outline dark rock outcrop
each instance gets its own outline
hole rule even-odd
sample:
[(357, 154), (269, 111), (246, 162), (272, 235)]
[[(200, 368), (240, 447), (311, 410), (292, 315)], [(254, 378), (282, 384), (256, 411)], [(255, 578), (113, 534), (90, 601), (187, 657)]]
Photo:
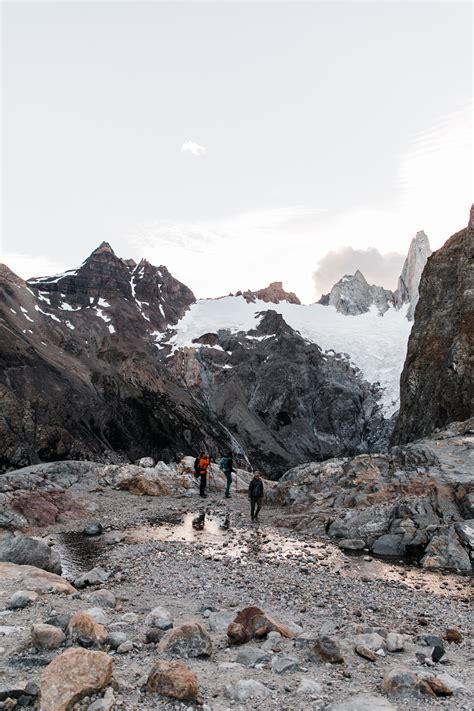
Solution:
[(423, 273), (420, 285), (420, 297), (416, 308), (414, 325), (409, 339), (407, 356), (401, 379), (401, 401), (400, 412), (392, 439), (393, 443), (405, 443), (444, 427), (450, 422), (466, 420), (474, 414), (474, 210), (473, 206), (468, 226), (450, 238), (445, 245), (430, 257)]

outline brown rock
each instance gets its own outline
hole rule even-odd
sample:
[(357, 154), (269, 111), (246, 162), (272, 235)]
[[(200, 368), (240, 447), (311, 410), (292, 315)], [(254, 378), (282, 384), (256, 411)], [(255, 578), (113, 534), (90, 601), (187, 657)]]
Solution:
[(147, 688), (149, 692), (158, 693), (165, 696), (182, 700), (192, 701), (196, 699), (198, 692), (198, 682), (195, 673), (188, 667), (180, 661), (175, 661), (171, 662), (160, 660), (152, 669), (149, 675), (147, 683)]
[(445, 637), (446, 641), (451, 642), (457, 643), (461, 643), (463, 640), (463, 635), (460, 630), (459, 630), (455, 628), (449, 628), (446, 630)]
[(166, 484), (158, 479), (150, 479), (144, 476), (138, 476), (131, 479), (124, 481), (119, 484), (118, 488), (122, 490), (127, 490), (134, 495), (157, 496), (163, 496), (170, 495), (171, 491), (166, 485)]
[(107, 637), (107, 632), (106, 627), (96, 622), (87, 612), (79, 612), (74, 614), (69, 623), (67, 630), (68, 635), (71, 639), (76, 640), (80, 639), (83, 642), (98, 645), (104, 644)]
[(206, 629), (200, 623), (192, 623), (182, 625), (169, 630), (162, 638), (158, 645), (158, 652), (185, 657), (209, 657), (212, 652), (212, 641)]
[(227, 632), (230, 643), (235, 644), (240, 644), (248, 642), (253, 638), (262, 638), (272, 631), (278, 632), (283, 637), (292, 639), (295, 635), (291, 630), (277, 622), (259, 608), (253, 606), (240, 611), (234, 621), (229, 624)]
[(0, 562), (0, 579), (1, 583), (13, 583), (17, 589), (28, 590), (32, 590), (38, 593), (42, 593), (49, 592), (71, 594), (77, 590), (64, 578), (56, 574), (28, 565), (19, 565), (7, 562)]
[(112, 676), (112, 660), (108, 655), (102, 652), (89, 651), (77, 648), (71, 648), (56, 657), (45, 670), (41, 678), (40, 691), (40, 705), (41, 711), (65, 711), (82, 698), (99, 691), (110, 683)]
[(437, 696), (450, 696), (453, 694), (453, 690), (443, 682), (440, 678), (436, 677), (431, 678), (427, 679), (428, 684)]
[(377, 662), (377, 654), (373, 651), (367, 647), (363, 645), (356, 645), (354, 649), (356, 653), (360, 656), (373, 662)]
[(32, 644), (37, 647), (47, 649), (55, 649), (60, 647), (66, 639), (64, 632), (58, 627), (47, 624), (33, 624), (31, 631), (31, 636)]
[(402, 669), (396, 669), (390, 671), (385, 674), (383, 682), (383, 689), (388, 696), (396, 698), (435, 698), (435, 695), (429, 684), (412, 672)]

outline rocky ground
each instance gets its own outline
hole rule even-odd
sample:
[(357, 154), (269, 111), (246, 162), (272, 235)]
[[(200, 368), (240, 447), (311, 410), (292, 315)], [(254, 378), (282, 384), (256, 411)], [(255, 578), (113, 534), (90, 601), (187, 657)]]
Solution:
[[(367, 709), (424, 709), (432, 706), (466, 711), (474, 708), (474, 692), (470, 581), (467, 577), (430, 572), (373, 559), (366, 553), (347, 555), (329, 542), (281, 527), (281, 507), (266, 505), (259, 525), (250, 524), (246, 496), (242, 492), (225, 501), (220, 491), (200, 500), (194, 485), (177, 495), (142, 496), (97, 485), (76, 500), (81, 512), (59, 516), (60, 521), (42, 527), (30, 525), (27, 534), (42, 539), (61, 559), (65, 580), (27, 567), (0, 562), (0, 706), (28, 705), (50, 711), (68, 707), (98, 711), (108, 709), (232, 709)], [(255, 635), (263, 623), (269, 635), (230, 645), (227, 628), (240, 611), (253, 605), (272, 617), (249, 612), (240, 631)], [(86, 537), (82, 529), (100, 521), (103, 533)], [(12, 600), (10, 596), (19, 591), (38, 591)], [(160, 691), (181, 696), (183, 701), (164, 696)], [(36, 694), (43, 678), (41, 706)], [(60, 583), (60, 592), (44, 591)]]

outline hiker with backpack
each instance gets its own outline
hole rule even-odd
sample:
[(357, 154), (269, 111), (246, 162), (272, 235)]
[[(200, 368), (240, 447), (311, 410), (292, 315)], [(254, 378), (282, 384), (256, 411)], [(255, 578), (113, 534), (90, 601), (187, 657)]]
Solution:
[(233, 458), (232, 451), (221, 458), (219, 465), (219, 467), (226, 477), (227, 482), (225, 492), (225, 498), (230, 498), (230, 490), (232, 483), (232, 472), (236, 473), (233, 467)]
[(201, 453), (196, 459), (194, 463), (194, 467), (195, 475), (200, 478), (200, 496), (206, 499), (207, 495), (205, 491), (207, 483), (207, 476), (208, 468), (210, 464), (210, 459), (208, 453)]
[(256, 470), (248, 488), (248, 493), (250, 501), (251, 513), (251, 520), (258, 522), (258, 515), (260, 511), (264, 492), (263, 482), (261, 477), (261, 473), (257, 470)]

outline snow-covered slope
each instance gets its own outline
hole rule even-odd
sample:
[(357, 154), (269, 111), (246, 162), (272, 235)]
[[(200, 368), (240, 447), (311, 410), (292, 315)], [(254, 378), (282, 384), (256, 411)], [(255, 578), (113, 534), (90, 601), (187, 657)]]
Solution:
[(194, 344), (193, 340), (205, 334), (227, 329), (233, 332), (252, 330), (258, 325), (260, 312), (271, 309), (281, 314), (287, 323), (309, 341), (317, 344), (325, 351), (333, 350), (348, 355), (352, 363), (360, 369), (365, 379), (373, 383), (378, 381), (384, 390), (382, 401), (385, 414), (390, 417), (399, 407), (399, 381), (405, 358), (408, 339), (412, 324), (406, 318), (406, 307), (399, 310), (391, 308), (381, 318), (375, 305), (367, 313), (356, 316), (348, 316), (338, 312), (333, 306), (324, 306), (319, 304), (305, 305), (290, 304), (285, 302), (270, 305), (262, 301), (249, 303), (242, 297), (228, 297), (217, 299), (199, 300), (191, 306), (176, 327), (176, 332), (169, 341), (174, 350), (184, 347), (202, 348), (202, 344)]

